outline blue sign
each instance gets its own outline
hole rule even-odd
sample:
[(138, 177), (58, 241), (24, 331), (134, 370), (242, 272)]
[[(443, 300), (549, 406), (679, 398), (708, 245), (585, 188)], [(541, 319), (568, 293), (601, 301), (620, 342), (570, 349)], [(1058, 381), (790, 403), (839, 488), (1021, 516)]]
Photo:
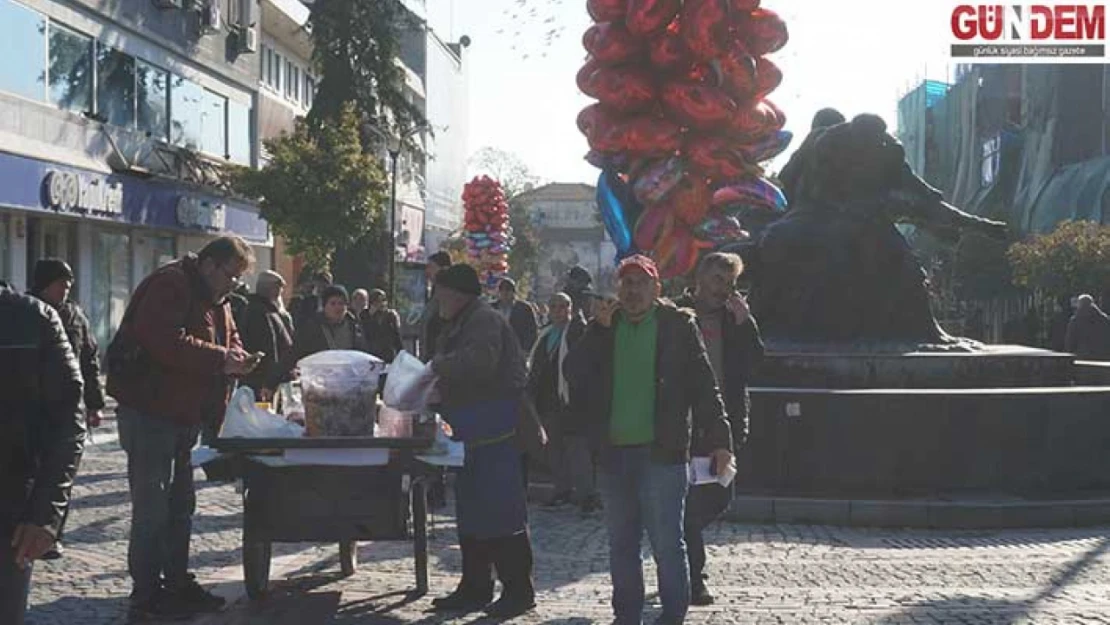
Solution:
[(145, 180), (118, 174), (104, 174), (0, 152), (0, 206), (39, 212), (77, 215), (101, 221), (156, 228), (224, 235), (237, 235), (250, 242), (263, 244), (269, 242), (269, 226), (259, 215), (257, 209), (248, 203), (193, 190), (168, 182)]

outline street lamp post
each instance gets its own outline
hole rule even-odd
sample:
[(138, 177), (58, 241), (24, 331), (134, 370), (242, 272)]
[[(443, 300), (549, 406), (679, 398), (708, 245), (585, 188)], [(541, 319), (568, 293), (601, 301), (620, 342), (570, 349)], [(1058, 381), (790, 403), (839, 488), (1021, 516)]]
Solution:
[(420, 132), (431, 130), (428, 125), (421, 124), (396, 135), (388, 134), (379, 128), (371, 126), (368, 128), (384, 140), (391, 160), (390, 238), (388, 288), (389, 300), (392, 306), (395, 301), (395, 270), (397, 251), (396, 228), (397, 180), (398, 160), (405, 142)]

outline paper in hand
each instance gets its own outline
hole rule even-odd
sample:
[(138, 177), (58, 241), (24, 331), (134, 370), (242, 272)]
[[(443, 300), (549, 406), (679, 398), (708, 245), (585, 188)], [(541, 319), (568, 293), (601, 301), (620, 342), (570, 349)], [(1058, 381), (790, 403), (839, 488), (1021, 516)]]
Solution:
[(719, 470), (715, 476), (712, 471), (712, 458), (707, 456), (697, 456), (692, 458), (688, 467), (689, 481), (690, 485), (697, 485), (717, 483), (725, 487), (729, 486), (735, 477), (737, 470), (734, 457), (725, 470)]

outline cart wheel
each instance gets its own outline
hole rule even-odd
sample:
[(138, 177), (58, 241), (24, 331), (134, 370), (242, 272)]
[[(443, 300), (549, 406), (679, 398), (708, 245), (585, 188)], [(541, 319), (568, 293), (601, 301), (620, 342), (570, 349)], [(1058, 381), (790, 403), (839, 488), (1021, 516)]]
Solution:
[(344, 541), (339, 544), (341, 573), (346, 577), (353, 575), (357, 569), (358, 542), (353, 541)]
[(242, 550), (245, 586), (249, 599), (258, 600), (264, 597), (268, 590), (270, 573), (272, 543), (268, 541), (255, 541), (244, 539)]

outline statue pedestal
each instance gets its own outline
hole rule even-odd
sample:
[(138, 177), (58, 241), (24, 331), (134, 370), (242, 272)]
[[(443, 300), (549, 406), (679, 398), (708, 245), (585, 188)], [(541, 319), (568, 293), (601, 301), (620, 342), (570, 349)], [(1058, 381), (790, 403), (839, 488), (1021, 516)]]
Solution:
[(1015, 346), (990, 346), (975, 353), (820, 353), (804, 350), (770, 351), (752, 386), (751, 434), (739, 458), (738, 494), (780, 498), (883, 500), (1007, 497), (1034, 500), (1086, 497), (1092, 493), (1110, 494), (1110, 386), (1099, 381), (1110, 369), (1074, 361), (1071, 355)]

